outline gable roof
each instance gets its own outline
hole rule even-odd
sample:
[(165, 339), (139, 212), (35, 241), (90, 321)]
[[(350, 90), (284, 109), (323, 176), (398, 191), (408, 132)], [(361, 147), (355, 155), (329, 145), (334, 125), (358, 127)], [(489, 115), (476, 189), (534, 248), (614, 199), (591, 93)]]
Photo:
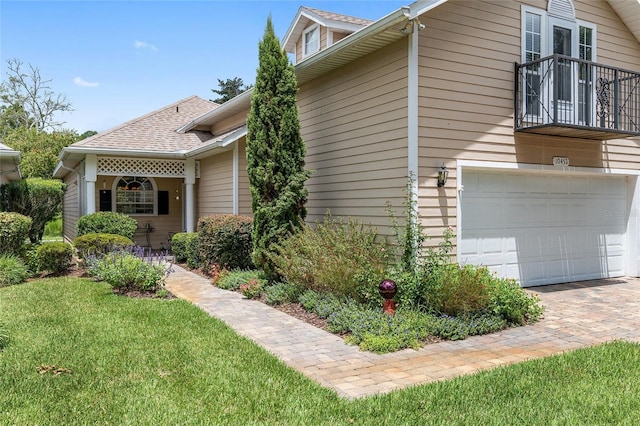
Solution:
[(302, 35), (304, 29), (308, 27), (310, 22), (315, 22), (334, 31), (338, 30), (343, 32), (352, 33), (361, 29), (372, 23), (373, 21), (356, 17), (325, 11), (304, 6), (299, 9), (294, 19), (283, 40), (283, 47), (285, 51), (291, 53), (295, 51), (295, 45), (297, 41)]
[(217, 107), (216, 103), (192, 96), (167, 106), (73, 144), (67, 148), (104, 149), (117, 149), (124, 152), (143, 150), (150, 153), (163, 152), (161, 153), (186, 151), (201, 145), (212, 137), (211, 133), (195, 131), (188, 133), (179, 133), (175, 131), (185, 123)]
[(162, 108), (75, 143), (63, 149), (59, 157), (59, 163), (54, 171), (54, 176), (59, 178), (67, 174), (69, 170), (74, 168), (88, 154), (117, 155), (135, 157), (173, 158), (185, 158), (188, 151), (218, 142), (211, 133), (206, 131), (194, 131), (179, 134), (176, 130), (185, 123), (219, 106), (215, 103), (195, 96), (191, 96)]

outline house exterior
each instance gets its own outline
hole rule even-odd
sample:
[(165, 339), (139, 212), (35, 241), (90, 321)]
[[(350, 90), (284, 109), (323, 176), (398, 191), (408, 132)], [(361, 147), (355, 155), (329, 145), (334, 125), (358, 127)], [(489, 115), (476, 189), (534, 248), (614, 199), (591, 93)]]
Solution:
[(0, 143), (0, 185), (13, 180), (17, 180), (21, 179), (21, 175), (19, 166), (21, 161), (21, 157), (20, 152), (12, 149), (6, 145)]
[[(194, 232), (198, 217), (216, 213), (248, 214), (251, 210), (246, 174), (245, 143), (246, 127), (241, 124), (236, 125), (231, 104), (217, 116), (222, 122), (211, 131), (178, 132), (179, 128), (205, 113), (216, 111), (218, 104), (192, 96), (64, 148), (60, 156), (60, 160), (53, 177), (63, 179), (67, 186), (63, 202), (63, 235), (68, 241), (76, 237), (76, 222), (80, 216), (100, 211), (113, 211), (129, 214), (139, 222), (134, 239), (137, 244), (155, 249), (169, 248), (172, 234), (183, 231)], [(237, 191), (237, 181), (244, 183), (245, 191)], [(244, 170), (243, 177), (238, 176)]]
[[(524, 286), (629, 275), (640, 276), (640, 184), (640, 2), (621, 0), (424, 0), (399, 9), (374, 22), (301, 7), (282, 44), (294, 59), (299, 86), (298, 103), (302, 135), (307, 145), (307, 167), (314, 171), (309, 181), (308, 221), (320, 220), (328, 209), (334, 216), (353, 216), (390, 233), (389, 203), (396, 212), (402, 211), (407, 189), (417, 208), (432, 245), (448, 226), (456, 230), (456, 259), (462, 263), (484, 264), (502, 276), (516, 278)], [(244, 139), (224, 139), (224, 132), (244, 132), (250, 96), (250, 92), (186, 121), (176, 132), (181, 135), (200, 134), (223, 139), (189, 147), (182, 160), (199, 162), (193, 190), (193, 217), (215, 211), (246, 212), (248, 193), (243, 167)], [(206, 195), (219, 185), (232, 190), (207, 199)]]

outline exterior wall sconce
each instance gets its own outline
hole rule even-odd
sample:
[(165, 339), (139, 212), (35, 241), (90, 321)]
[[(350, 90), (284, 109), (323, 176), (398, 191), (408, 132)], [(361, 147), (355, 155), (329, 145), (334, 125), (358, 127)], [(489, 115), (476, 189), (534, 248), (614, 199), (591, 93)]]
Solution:
[(437, 186), (439, 187), (443, 187), (446, 183), (448, 176), (448, 171), (444, 163), (443, 163), (441, 167), (439, 168), (437, 180)]

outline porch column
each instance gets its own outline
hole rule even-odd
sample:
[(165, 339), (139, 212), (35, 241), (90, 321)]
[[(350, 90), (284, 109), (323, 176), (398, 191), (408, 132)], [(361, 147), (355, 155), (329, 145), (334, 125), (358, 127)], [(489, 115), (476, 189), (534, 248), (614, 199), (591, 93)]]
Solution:
[(90, 214), (95, 213), (96, 195), (95, 189), (95, 185), (97, 178), (97, 156), (94, 154), (87, 154), (85, 160), (85, 195), (86, 193), (85, 202), (85, 213)]
[(186, 232), (195, 232), (195, 198), (194, 194), (195, 174), (195, 159), (191, 158), (187, 158), (185, 164), (185, 216)]
[(233, 190), (232, 199), (232, 211), (235, 215), (239, 214), (239, 146), (238, 148), (239, 141), (235, 141), (234, 144), (233, 154), (232, 175), (232, 192)]

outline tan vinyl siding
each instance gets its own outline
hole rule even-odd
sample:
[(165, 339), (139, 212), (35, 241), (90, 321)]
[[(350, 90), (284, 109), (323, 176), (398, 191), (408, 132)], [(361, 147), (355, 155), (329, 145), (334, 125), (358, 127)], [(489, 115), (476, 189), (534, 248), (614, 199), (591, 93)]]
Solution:
[(198, 184), (198, 207), (197, 216), (200, 217), (214, 214), (229, 213), (233, 213), (233, 151), (230, 150), (223, 153), (201, 160), (200, 164), (201, 174)]
[(219, 135), (235, 129), (240, 127), (246, 123), (246, 118), (249, 111), (244, 111), (240, 113), (216, 123), (212, 126), (211, 126), (210, 130), (213, 135)]
[[(334, 216), (353, 216), (378, 226), (388, 226), (387, 202), (391, 202), (395, 206), (402, 206), (407, 174), (406, 144), (407, 130), (407, 59), (406, 40), (402, 40), (362, 59), (356, 61), (336, 71), (301, 86), (298, 97), (302, 133), (307, 147), (307, 168), (314, 171), (307, 183), (309, 191), (308, 222), (320, 221), (328, 209)], [(380, 230), (388, 232), (388, 228)]]
[[(304, 53), (304, 31), (302, 35), (297, 41), (296, 44), (296, 50), (295, 55), (296, 61), (294, 62), (298, 63), (304, 59), (305, 59)], [(320, 32), (320, 40), (319, 51), (323, 50), (327, 47), (328, 35), (328, 31), (327, 27), (319, 26)], [(310, 21), (305, 28), (305, 30), (312, 26), (317, 25), (316, 21)]]
[(76, 225), (78, 218), (79, 201), (78, 196), (78, 176), (76, 172), (71, 172), (65, 177), (64, 182), (66, 185), (66, 189), (63, 198), (63, 236), (65, 240), (71, 241), (77, 236)]
[(333, 44), (343, 39), (349, 35), (351, 33), (347, 33), (333, 32), (332, 36), (333, 40)]
[[(419, 63), (419, 104), (420, 140), (419, 159), (420, 211), (429, 235), (441, 235), (445, 226), (456, 226), (457, 166), (458, 159), (515, 163), (551, 164), (553, 155), (569, 157), (572, 166), (625, 168), (638, 169), (640, 161), (640, 154), (637, 150), (637, 140), (591, 141), (567, 138), (519, 134), (515, 137), (513, 130), (514, 62), (521, 62), (521, 3), (546, 10), (547, 1), (537, 0), (523, 2), (451, 0), (421, 18), (426, 27), (420, 34)], [(640, 71), (640, 46), (605, 1), (593, 0), (574, 0), (577, 18), (597, 25), (597, 63)], [(444, 161), (449, 171), (449, 179), (445, 188), (436, 188), (437, 170)]]

